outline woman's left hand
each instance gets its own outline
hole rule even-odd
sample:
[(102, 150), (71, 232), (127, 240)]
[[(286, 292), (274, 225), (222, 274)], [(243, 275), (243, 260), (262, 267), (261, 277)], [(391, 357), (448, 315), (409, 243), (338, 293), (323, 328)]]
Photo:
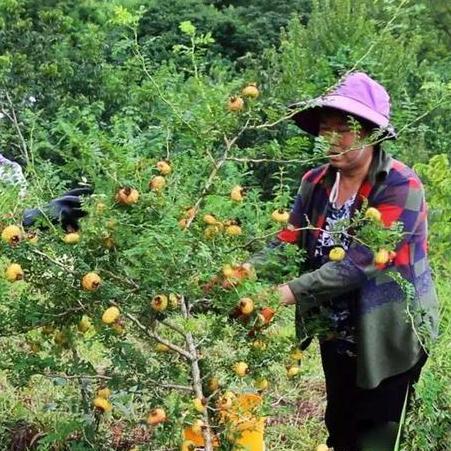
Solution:
[(292, 305), (296, 303), (296, 300), (293, 294), (293, 293), (287, 284), (282, 284), (284, 285), (279, 285), (277, 288), (280, 296), (281, 304), (284, 305)]

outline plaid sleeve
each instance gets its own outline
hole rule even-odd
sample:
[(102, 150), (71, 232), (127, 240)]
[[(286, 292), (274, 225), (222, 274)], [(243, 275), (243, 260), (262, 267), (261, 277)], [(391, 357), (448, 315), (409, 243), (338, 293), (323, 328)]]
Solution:
[[(340, 262), (328, 262), (315, 271), (307, 273), (288, 283), (289, 286), (297, 300), (302, 304), (306, 300), (305, 305), (302, 310), (306, 311), (316, 303), (358, 288), (369, 278), (373, 276), (379, 271), (386, 269), (387, 265), (383, 267), (375, 267), (373, 253), (365, 246), (354, 242), (349, 248), (345, 258)], [(397, 255), (394, 262), (395, 265), (407, 265), (412, 264), (413, 255), (411, 257), (409, 243), (413, 240), (425, 240), (426, 220), (426, 212), (423, 189), (420, 181), (413, 174), (409, 177), (393, 178), (390, 183), (377, 197), (372, 205), (382, 213), (382, 220), (385, 226), (391, 225), (395, 220), (403, 223), (405, 236), (397, 247)]]

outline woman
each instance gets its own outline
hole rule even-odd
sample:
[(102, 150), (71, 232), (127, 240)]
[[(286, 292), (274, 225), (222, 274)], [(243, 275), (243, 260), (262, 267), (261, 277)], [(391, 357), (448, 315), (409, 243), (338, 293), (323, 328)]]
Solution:
[[(379, 145), (363, 140), (378, 129), (379, 140), (397, 138), (389, 122), (390, 100), (385, 88), (364, 73), (350, 73), (335, 90), (316, 100), (312, 106), (292, 116), (299, 127), (313, 135), (330, 137), (329, 163), (309, 171), (304, 176), (290, 218), (290, 226), (278, 234), (279, 242), (296, 243), (307, 252), (307, 268), (311, 271), (278, 287), (284, 305), (296, 305), (296, 328), (298, 339), (305, 343), (311, 321), (325, 318), (329, 332), (320, 338), (321, 357), (326, 381), (327, 401), (325, 420), (329, 435), (327, 444), (336, 451), (375, 450), (392, 450), (396, 439), (399, 420), (411, 386), (418, 378), (427, 356), (418, 330), (435, 337), (437, 329), (437, 299), (427, 258), (427, 219), (423, 188), (416, 174), (404, 164), (388, 156)], [(368, 248), (346, 235), (340, 242), (347, 252), (342, 261), (329, 261), (328, 254), (337, 237), (329, 232), (335, 221), (352, 217), (362, 206), (365, 199), (380, 212), (385, 227), (397, 220), (404, 226), (403, 240), (397, 245), (395, 259), (382, 267), (374, 264), (374, 256)], [(400, 285), (387, 275), (389, 268), (414, 286), (413, 298), (408, 300)], [(361, 126), (360, 131), (355, 129), (355, 119)], [(310, 224), (316, 229), (304, 230)]]

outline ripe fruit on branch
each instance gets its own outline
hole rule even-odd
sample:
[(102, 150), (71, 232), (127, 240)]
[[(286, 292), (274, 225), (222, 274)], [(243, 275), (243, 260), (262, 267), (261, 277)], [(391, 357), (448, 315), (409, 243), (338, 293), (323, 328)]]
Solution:
[(180, 306), (181, 298), (178, 294), (174, 293), (170, 293), (168, 297), (169, 304), (172, 309), (176, 309)]
[(280, 223), (287, 223), (290, 215), (289, 212), (283, 209), (277, 209), (279, 210), (275, 210), (271, 215), (272, 219), (277, 222)]
[(238, 186), (233, 187), (231, 191), (230, 196), (233, 201), (240, 202), (243, 200), (244, 196), (244, 190), (240, 185), (236, 185)]
[(191, 426), (192, 431), (196, 434), (201, 435), (204, 427), (205, 427), (205, 422), (200, 419), (196, 419)]
[(172, 169), (170, 165), (167, 161), (161, 160), (156, 163), (156, 167), (160, 173), (164, 176), (168, 175), (171, 173)]
[(157, 343), (155, 346), (155, 351), (161, 353), (165, 352), (169, 352), (170, 350), (170, 348), (165, 344), (161, 343)]
[(124, 205), (129, 205), (137, 203), (139, 199), (139, 192), (135, 189), (127, 186), (120, 189), (119, 190), (116, 194), (115, 199), (119, 204)]
[(380, 222), (382, 217), (382, 216), (379, 210), (373, 207), (369, 207), (366, 211), (365, 214), (365, 218), (372, 220), (376, 222)]
[(63, 237), (63, 241), (67, 244), (75, 244), (79, 242), (80, 240), (80, 234), (76, 232), (70, 232), (72, 233), (68, 233)]
[(196, 411), (200, 412), (201, 413), (205, 412), (207, 403), (207, 400), (204, 398), (194, 398), (193, 401), (193, 405)]
[(61, 346), (65, 346), (67, 345), (69, 341), (68, 337), (64, 331), (57, 331), (55, 334), (54, 338), (54, 342), (59, 345)]
[(325, 444), (319, 444), (316, 449), (316, 451), (329, 451), (329, 447)]
[(228, 106), (228, 110), (232, 112), (238, 112), (244, 109), (244, 101), (241, 97), (237, 96), (233, 96), (229, 98), (227, 106)]
[(329, 260), (336, 262), (342, 261), (345, 257), (346, 254), (345, 250), (341, 247), (334, 247), (329, 253)]
[(217, 377), (213, 377), (209, 379), (208, 383), (208, 387), (211, 392), (213, 392), (219, 389), (220, 385), (220, 382), (218, 378)]
[(220, 397), (218, 401), (218, 405), (219, 409), (224, 410), (230, 409), (231, 408), (233, 404), (233, 400), (235, 399), (235, 395), (233, 392), (227, 391)]
[(100, 398), (108, 399), (111, 395), (111, 390), (107, 387), (106, 387), (99, 389), (97, 392), (97, 397), (102, 397)]
[(299, 374), (300, 370), (300, 369), (298, 366), (294, 365), (287, 367), (287, 376), (290, 378), (292, 378)]
[(166, 310), (166, 309), (168, 305), (168, 299), (166, 295), (162, 294), (160, 295), (155, 295), (151, 301), (151, 306), (153, 310), (160, 312)]
[(114, 331), (116, 335), (121, 335), (125, 333), (125, 326), (123, 322), (124, 321), (119, 320), (117, 321), (111, 325), (112, 330)]
[(214, 215), (210, 214), (205, 214), (203, 217), (204, 224), (205, 223), (209, 225), (215, 225), (219, 222), (218, 221)]
[(166, 181), (164, 177), (162, 176), (156, 176), (152, 178), (149, 183), (149, 188), (154, 191), (158, 191), (162, 190), (165, 186), (166, 185)]
[(181, 447), (181, 451), (195, 451), (197, 446), (193, 441), (189, 440), (184, 440), (182, 443)]
[(112, 324), (118, 320), (120, 316), (120, 311), (117, 307), (113, 306), (105, 310), (102, 316), (102, 322), (106, 324)]
[(14, 245), (18, 243), (22, 238), (22, 229), (15, 225), (9, 225), (3, 229), (1, 236), (3, 241), (4, 241), (9, 244)]
[(96, 210), (95, 210), (98, 215), (102, 214), (106, 209), (107, 208), (106, 204), (102, 202), (98, 202), (96, 205)]
[(209, 225), (205, 228), (204, 232), (204, 236), (206, 239), (210, 239), (217, 235), (221, 232), (222, 228), (221, 225), (217, 224), (218, 225)]
[(110, 412), (112, 409), (112, 404), (106, 399), (102, 397), (98, 396), (94, 399), (93, 404), (98, 410), (99, 410), (103, 412)]
[(252, 299), (247, 297), (243, 298), (242, 298), (239, 303), (239, 307), (242, 314), (247, 315), (251, 314), (254, 309), (254, 303)]
[(261, 319), (262, 318), (263, 320), (263, 324), (269, 324), (276, 313), (275, 310), (269, 307), (265, 307), (260, 310)]
[(251, 83), (244, 88), (243, 87), (242, 94), (243, 96), (253, 98), (257, 98), (259, 95), (260, 94), (258, 89), (255, 83)]
[(233, 369), (236, 375), (240, 377), (244, 377), (249, 371), (248, 364), (244, 362), (241, 361), (234, 364)]
[(97, 273), (93, 272), (88, 272), (90, 273), (85, 274), (82, 279), (82, 286), (84, 290), (89, 291), (94, 291), (98, 289), (101, 283), (101, 279), (99, 275)]
[(267, 348), (267, 344), (262, 340), (254, 340), (252, 343), (253, 348), (256, 349), (261, 350), (265, 350)]
[(239, 225), (233, 224), (228, 226), (227, 226), (225, 230), (225, 233), (230, 236), (236, 236), (241, 235), (242, 231), (241, 227)]
[(302, 360), (303, 356), (303, 354), (301, 350), (297, 348), (295, 349), (293, 349), (290, 354), (290, 358), (295, 361), (297, 361)]
[(39, 239), (39, 236), (37, 232), (35, 231), (29, 231), (27, 234), (27, 240), (29, 243), (34, 245), (38, 243)]
[(87, 332), (92, 326), (91, 322), (90, 322), (89, 318), (85, 317), (83, 317), (78, 324), (78, 326), (77, 327), (80, 332), (83, 333)]
[(8, 281), (13, 282), (24, 279), (24, 273), (21, 266), (20, 265), (16, 263), (11, 263), (7, 268), (5, 272), (5, 275)]
[(167, 418), (165, 410), (162, 408), (154, 408), (156, 409), (152, 409), (148, 415), (147, 420), (147, 424), (152, 425), (150, 426), (155, 426), (161, 423), (166, 421)]
[(390, 260), (390, 256), (388, 251), (387, 250), (382, 248), (383, 249), (378, 250), (374, 258), (374, 264), (377, 266), (382, 266), (386, 264)]
[(254, 385), (257, 389), (258, 390), (265, 390), (268, 388), (269, 384), (268, 380), (265, 378), (259, 378), (261, 379), (257, 379), (254, 383)]

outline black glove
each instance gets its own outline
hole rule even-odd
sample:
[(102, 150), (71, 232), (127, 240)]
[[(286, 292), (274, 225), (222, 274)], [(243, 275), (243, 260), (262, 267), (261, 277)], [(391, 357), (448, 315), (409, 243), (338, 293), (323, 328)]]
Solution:
[(60, 224), (64, 230), (68, 232), (79, 230), (78, 220), (87, 214), (81, 209), (81, 203), (80, 196), (93, 194), (93, 189), (90, 187), (81, 187), (70, 190), (62, 196), (51, 201), (41, 209), (37, 208), (31, 209), (26, 209), (24, 213), (23, 222), (24, 227), (31, 227), (42, 215), (42, 211), (53, 223)]

